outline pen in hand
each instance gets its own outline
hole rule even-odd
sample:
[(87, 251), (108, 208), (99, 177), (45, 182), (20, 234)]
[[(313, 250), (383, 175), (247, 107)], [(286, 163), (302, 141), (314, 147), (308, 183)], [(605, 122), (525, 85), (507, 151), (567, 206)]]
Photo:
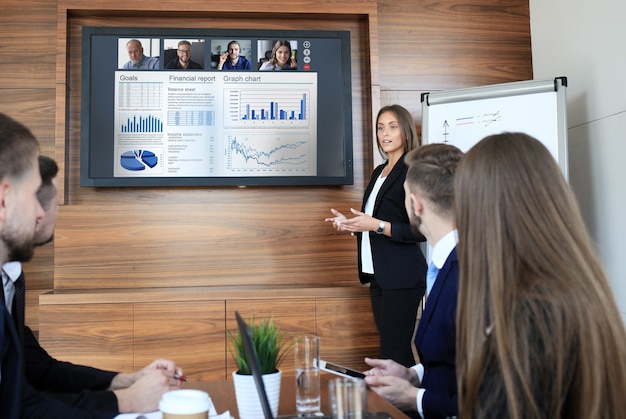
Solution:
[(179, 380), (183, 382), (187, 382), (188, 380), (188, 378), (184, 375), (180, 375), (177, 373), (175, 373), (173, 378)]

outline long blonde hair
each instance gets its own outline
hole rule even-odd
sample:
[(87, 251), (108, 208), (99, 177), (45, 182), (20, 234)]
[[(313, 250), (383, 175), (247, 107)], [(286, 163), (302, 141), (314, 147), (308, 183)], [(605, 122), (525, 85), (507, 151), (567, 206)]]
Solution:
[(609, 285), (585, 227), (573, 194), (548, 150), (536, 139), (521, 133), (505, 133), (487, 137), (474, 146), (461, 161), (455, 176), (455, 215), (459, 238), (460, 289), (457, 316), (457, 372), (461, 418), (505, 417), (515, 419), (542, 418), (626, 418), (626, 332)]

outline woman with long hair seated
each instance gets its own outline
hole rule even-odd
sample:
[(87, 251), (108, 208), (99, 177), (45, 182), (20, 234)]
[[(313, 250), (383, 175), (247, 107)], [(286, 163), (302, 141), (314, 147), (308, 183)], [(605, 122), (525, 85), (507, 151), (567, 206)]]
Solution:
[(459, 414), (463, 418), (555, 419), (626, 418), (626, 332), (615, 300), (591, 239), (587, 232), (573, 194), (553, 157), (541, 142), (523, 133), (505, 133), (486, 137), (469, 150), (459, 164), (455, 177), (455, 213), (458, 236), (457, 248), (460, 270), (457, 318), (457, 380), (459, 387)]

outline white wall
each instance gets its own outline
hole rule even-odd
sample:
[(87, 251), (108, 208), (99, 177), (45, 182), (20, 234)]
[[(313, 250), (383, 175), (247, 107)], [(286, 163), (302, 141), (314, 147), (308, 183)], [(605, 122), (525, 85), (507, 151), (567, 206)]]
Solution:
[(598, 252), (610, 281), (624, 321), (626, 322), (626, 50), (623, 45), (626, 40), (626, 26), (623, 21), (626, 11), (626, 0), (529, 0), (534, 79), (567, 76), (569, 160), (569, 179), (579, 201), (583, 215), (592, 237), (597, 243)]

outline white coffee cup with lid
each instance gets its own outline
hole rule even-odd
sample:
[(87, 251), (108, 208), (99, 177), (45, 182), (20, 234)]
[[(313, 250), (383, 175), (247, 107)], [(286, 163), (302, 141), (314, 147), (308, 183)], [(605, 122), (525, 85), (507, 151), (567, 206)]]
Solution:
[(159, 405), (159, 409), (163, 415), (163, 419), (205, 419), (216, 414), (212, 401), (208, 393), (200, 390), (188, 389), (171, 390), (164, 394), (161, 399)]

